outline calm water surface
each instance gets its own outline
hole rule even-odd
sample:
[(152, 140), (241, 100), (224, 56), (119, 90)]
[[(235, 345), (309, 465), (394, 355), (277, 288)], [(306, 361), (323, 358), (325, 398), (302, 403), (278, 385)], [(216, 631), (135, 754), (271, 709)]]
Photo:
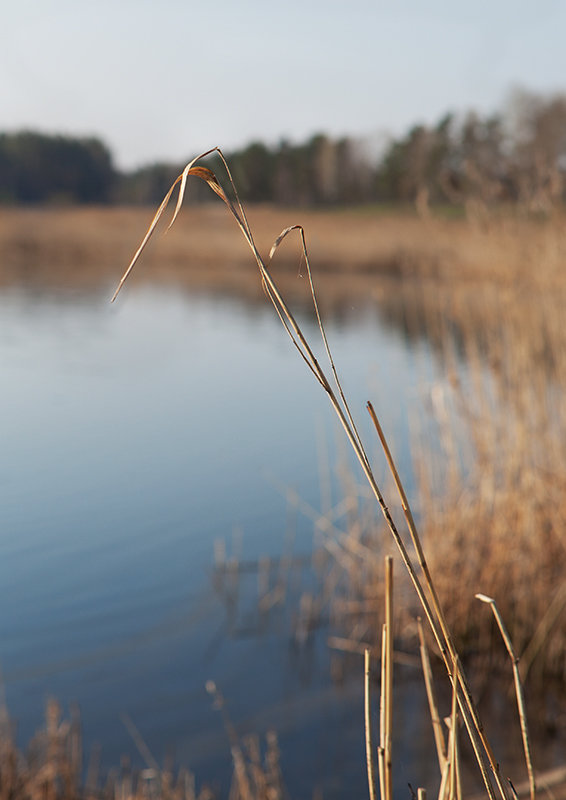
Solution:
[[(236, 617), (227, 609), (212, 580), (214, 540), (223, 539), (240, 558), (253, 561), (265, 554), (276, 556), (285, 548), (286, 502), (274, 481), (296, 488), (315, 507), (320, 506), (318, 453), (321, 438), (331, 452), (340, 436), (325, 397), (294, 350), (270, 308), (157, 288), (127, 289), (113, 307), (107, 295), (5, 291), (0, 295), (0, 368), (2, 376), (0, 443), (0, 659), (8, 706), (23, 744), (41, 724), (46, 697), (56, 696), (66, 710), (75, 700), (81, 708), (86, 751), (100, 742), (103, 766), (116, 765), (123, 753), (142, 763), (123, 718), (131, 718), (159, 763), (169, 754), (196, 773), (198, 780), (222, 782), (230, 772), (230, 752), (222, 722), (203, 686), (212, 678), (226, 696), (229, 713), (242, 732), (278, 730), (284, 775), (293, 796), (309, 797), (318, 785), (327, 797), (346, 797), (353, 788), (366, 793), (361, 677), (333, 687), (324, 630), (303, 650), (293, 646), (289, 611), (282, 610), (263, 631), (257, 629), (253, 590), (247, 602), (245, 584)], [(347, 308), (339, 320), (328, 320), (327, 333), (360, 425), (371, 436), (363, 405), (371, 397), (405, 473), (410, 475), (407, 419), (422, 384), (435, 379), (435, 363), (425, 343), (412, 343), (382, 323), (377, 309)], [(409, 744), (404, 745), (402, 786), (423, 776), (410, 772), (419, 754), (419, 736), (421, 694), (408, 692), (399, 709)], [(298, 519), (294, 554), (309, 554), (312, 533), (309, 521)], [(314, 338), (316, 332), (311, 318), (299, 318)]]

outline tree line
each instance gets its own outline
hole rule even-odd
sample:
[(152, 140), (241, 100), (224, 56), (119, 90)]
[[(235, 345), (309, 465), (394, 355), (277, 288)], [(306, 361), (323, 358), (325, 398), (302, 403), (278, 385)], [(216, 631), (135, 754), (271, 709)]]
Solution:
[[(415, 204), (420, 213), (426, 213), (431, 205), (448, 204), (484, 210), (503, 203), (519, 203), (531, 210), (546, 211), (566, 199), (566, 95), (543, 96), (518, 89), (502, 112), (484, 117), (476, 113), (447, 114), (434, 125), (416, 125), (400, 137), (389, 138), (377, 155), (371, 153), (365, 142), (349, 137), (333, 139), (322, 132), (297, 145), (283, 140), (273, 147), (257, 141), (227, 155), (232, 173), (242, 198), (250, 202), (319, 207), (370, 203)], [(185, 164), (155, 163), (130, 172), (116, 169), (110, 150), (100, 139), (51, 136), (31, 131), (0, 133), (0, 204), (158, 204)], [(189, 201), (204, 202), (211, 195), (206, 185), (192, 182)]]

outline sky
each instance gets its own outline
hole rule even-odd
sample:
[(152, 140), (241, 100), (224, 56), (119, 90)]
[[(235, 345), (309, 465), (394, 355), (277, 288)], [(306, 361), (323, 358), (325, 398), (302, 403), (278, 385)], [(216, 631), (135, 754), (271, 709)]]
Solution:
[(477, 0), (460, 4), (457, 0), (323, 0), (286, 0), (285, 4), (253, 0), (216, 0), (212, 2), (176, 0), (3, 0), (0, 40), (0, 131), (34, 129), (49, 133), (100, 136), (109, 147), (118, 166), (127, 169), (160, 160), (180, 162), (216, 145), (227, 151), (257, 139), (275, 145), (282, 137), (297, 143), (318, 132), (377, 140), (384, 134), (400, 135), (415, 123), (433, 123), (448, 111), (490, 113), (504, 107), (514, 88), (521, 87), (542, 93), (566, 92), (566, 1)]

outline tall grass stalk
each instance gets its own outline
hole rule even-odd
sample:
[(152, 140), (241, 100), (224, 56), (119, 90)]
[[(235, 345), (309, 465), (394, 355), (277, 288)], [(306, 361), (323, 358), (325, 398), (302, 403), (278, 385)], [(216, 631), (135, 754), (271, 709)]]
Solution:
[(430, 660), (425, 638), (421, 619), (419, 617), (418, 622), (418, 628), (422, 669), (429, 706), (429, 711), (432, 724), (439, 766), (441, 775), (443, 775), (446, 767), (447, 757), (446, 744), (434, 688)]
[[(461, 800), (461, 782), (459, 764), (458, 731), (458, 710), (457, 685), (454, 681), (452, 696), (452, 706), (450, 720), (450, 738), (449, 742), (450, 760), (450, 787), (449, 800)], [(457, 676), (458, 672), (457, 656), (454, 665), (453, 674)]]
[(393, 800), (392, 758), (393, 720), (393, 593), (393, 560), (391, 556), (386, 556), (385, 561), (385, 623), (384, 628), (385, 640), (384, 644), (385, 668), (383, 690), (384, 706), (384, 726), (383, 737), (384, 759), (384, 779), (385, 793), (384, 800)]
[(392, 592), (392, 575), (388, 561), (386, 567), (386, 573), (388, 577), (386, 581), (386, 620), (382, 626), (381, 675), (380, 714), (380, 743), (378, 751), (378, 759), (381, 795), (382, 800), (393, 800), (392, 765), (393, 707), (393, 662), (391, 598)]
[[(401, 500), (403, 510), (412, 542), (416, 552), (419, 564), (424, 574), (426, 584), (431, 596), (431, 600), (439, 630), (435, 626), (431, 619), (431, 612), (426, 614), (442, 654), (448, 673), (457, 693), (456, 684), (460, 684), (466, 704), (461, 702), (461, 707), (472, 745), (489, 793), (491, 791), (485, 770), (485, 763), (478, 738), (483, 746), (488, 761), (493, 771), (502, 796), (506, 796), (490, 746), (485, 735), (466, 679), (460, 667), (457, 651), (451, 634), (433, 581), (429, 570), (410, 506), (384, 434), (372, 404), (368, 401), (367, 408), (374, 425)], [(453, 667), (457, 667), (456, 673), (450, 666), (450, 658)], [(427, 607), (423, 603), (423, 607), (427, 612)]]
[(531, 800), (535, 800), (536, 792), (536, 785), (532, 760), (526, 713), (523, 689), (520, 675), (519, 664), (519, 659), (516, 654), (510, 637), (494, 599), (480, 593), (475, 597), (485, 603), (490, 605), (509, 655), (512, 666), (516, 697), (525, 757), (530, 787), (530, 796)]
[[(531, 276), (537, 276), (540, 285), (527, 290), (522, 282), (521, 261), (516, 264), (517, 279), (503, 290), (496, 288), (499, 265), (475, 289), (455, 281), (428, 283), (417, 279), (399, 284), (397, 295), (386, 298), (379, 308), (386, 320), (413, 338), (425, 338), (443, 374), (424, 388), (422, 399), (427, 415), (416, 423), (413, 465), (422, 519), (419, 529), (437, 590), (464, 663), (472, 657), (475, 666), (487, 665), (497, 653), (492, 635), (492, 614), (479, 614), (472, 592), (461, 592), (461, 586), (468, 585), (496, 598), (517, 652), (521, 654), (521, 676), (524, 681), (528, 672), (531, 690), (546, 694), (551, 680), (563, 685), (566, 660), (566, 628), (564, 579), (566, 560), (563, 537), (565, 508), (564, 480), (566, 412), (562, 401), (566, 379), (566, 332), (561, 322), (566, 290), (564, 277), (556, 284), (544, 254), (529, 260)], [(488, 241), (483, 263), (493, 263), (493, 252)], [(374, 574), (381, 575), (381, 562), (374, 558)]]
[(366, 755), (368, 782), (370, 800), (377, 800), (376, 783), (376, 773), (375, 744), (374, 727), (372, 723), (371, 706), (371, 651), (366, 647), (364, 655), (364, 686), (365, 708), (365, 725)]
[[(406, 516), (410, 535), (418, 557), (418, 564), (415, 564), (386, 504), (373, 473), (371, 465), (344, 394), (324, 330), (312, 277), (304, 230), (301, 225), (294, 225), (284, 229), (273, 243), (268, 259), (264, 260), (258, 251), (228, 165), (220, 148), (212, 148), (191, 161), (173, 183), (153, 218), (142, 241), (120, 281), (112, 300), (114, 300), (137, 262), (165, 211), (175, 189), (179, 188), (176, 206), (169, 227), (173, 226), (182, 205), (187, 181), (191, 176), (204, 180), (223, 201), (234, 218), (251, 250), (257, 264), (263, 288), (297, 351), (325, 393), (344, 430), (382, 512), (408, 572), (449, 674), (489, 797), (496, 798), (492, 778), (502, 799), (507, 800), (508, 794), (478, 715), (465, 674), (460, 666), (453, 640), (447, 625), (424, 555), (415, 526), (407, 505)], [(297, 232), (299, 236), (313, 304), (322, 340), (334, 382), (335, 388), (331, 384), (271, 275), (269, 266), (278, 247), (293, 232)], [(212, 170), (195, 164), (212, 152), (218, 155), (226, 172), (235, 200), (228, 197)], [(417, 572), (420, 567), (422, 579)]]

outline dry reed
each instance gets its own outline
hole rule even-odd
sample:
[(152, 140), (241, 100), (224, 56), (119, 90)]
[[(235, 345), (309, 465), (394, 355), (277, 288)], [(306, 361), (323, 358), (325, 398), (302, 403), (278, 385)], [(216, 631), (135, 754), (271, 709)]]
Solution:
[(93, 752), (84, 781), (83, 776), (81, 729), (78, 711), (74, 711), (69, 719), (64, 719), (57, 701), (50, 700), (47, 705), (45, 727), (37, 733), (24, 753), (16, 747), (9, 722), (5, 716), (0, 744), (0, 799), (5, 800), (146, 800), (150, 796), (158, 800), (214, 800), (215, 795), (209, 788), (203, 787), (197, 791), (194, 776), (186, 770), (181, 770), (176, 777), (168, 769), (160, 769), (157, 765), (141, 770), (133, 770), (125, 760), (120, 770), (111, 772), (103, 778), (99, 773), (96, 752)]
[[(566, 247), (563, 235), (564, 220), (559, 216), (539, 223), (510, 216), (501, 219), (487, 231), (472, 227), (462, 220), (422, 219), (400, 212), (365, 209), (324, 212), (301, 209), (301, 220), (309, 232), (309, 250), (317, 266), (317, 286), (324, 309), (340, 311), (353, 299), (393, 302), (392, 294), (398, 281), (423, 281), (425, 285), (460, 287), (470, 292), (489, 282), (500, 290), (515, 286), (518, 280), (525, 286), (539, 286), (542, 279), (560, 287)], [(0, 217), (0, 285), (65, 286), (103, 290), (115, 279), (115, 263), (128, 261), (132, 241), (140, 239), (147, 225), (148, 209), (116, 208), (5, 209)], [(184, 212), (193, 223), (177, 227), (160, 242), (158, 251), (147, 251), (143, 269), (136, 275), (137, 282), (152, 281), (199, 290), (228, 293), (258, 302), (263, 298), (257, 276), (249, 268), (249, 252), (236, 227), (216, 204), (205, 204)], [(260, 252), (268, 252), (274, 232), (283, 228), (295, 210), (258, 206), (249, 209), (249, 217)], [(278, 254), (278, 280), (286, 295), (295, 302), (303, 299), (294, 252)], [(542, 261), (546, 264), (543, 275), (531, 265)]]
[[(539, 663), (543, 673), (564, 669), (566, 633), (561, 613), (566, 602), (563, 586), (564, 546), (560, 532), (566, 510), (562, 502), (564, 445), (557, 433), (564, 425), (558, 390), (564, 385), (566, 344), (560, 322), (564, 288), (560, 268), (565, 250), (557, 227), (526, 226), (519, 229), (509, 222), (495, 234), (462, 233), (458, 247), (436, 220), (404, 222), (427, 234), (420, 241), (413, 237), (414, 252), (393, 247), (381, 260), (375, 258), (375, 240), (360, 252), (360, 236), (348, 238), (338, 224), (344, 254), (337, 251), (326, 229), (319, 239), (317, 255), (326, 274), (349, 262), (353, 271), (389, 274), (425, 278), (418, 288), (418, 305), (406, 316), (414, 296), (388, 295), (386, 308), (392, 323), (413, 326), (412, 335), (425, 335), (448, 368), (450, 380), (430, 393), (449, 465), (436, 483), (428, 452), (420, 457), (421, 528), (428, 558), (427, 564), (410, 507), (372, 405), (369, 409), (400, 497), (411, 544), (406, 546), (383, 499), (343, 395), (319, 315), (320, 328), (337, 390), (332, 388), (271, 277), (239, 201), (231, 202), (210, 171), (195, 165), (195, 159), (179, 179), (181, 191), (174, 217), (179, 213), (184, 184), (190, 174), (205, 180), (229, 207), (258, 263), (262, 285), (300, 353), (328, 396), (343, 425), (400, 550), (445, 663), (453, 687), (448, 746), (446, 745), (434, 694), (428, 649), (421, 631), (421, 654), (442, 781), (439, 797), (461, 797), (457, 719), (461, 714), (474, 744), (488, 793), (493, 796), (490, 768), (501, 796), (512, 794), (502, 782), (473, 705), (457, 654), (473, 639), (492, 648), (491, 632), (471, 610), (471, 602), (455, 587), (452, 572), (464, 583), (503, 597), (505, 617), (512, 620), (512, 639), (523, 653), (523, 675)], [(27, 758), (16, 751), (8, 735), (2, 739), (0, 798), (42, 798), (112, 796), (134, 798), (147, 795), (147, 782), (159, 781), (163, 797), (186, 800), (197, 797), (192, 777), (185, 775), (174, 784), (170, 775), (154, 768), (134, 781), (129, 773), (103, 792), (92, 778), (79, 788), (80, 760), (76, 726), (61, 722), (55, 705), (49, 708), (47, 731), (34, 743)], [(385, 610), (382, 666), (384, 691), (380, 753), (382, 798), (391, 798), (390, 767), (393, 618), (376, 592), (385, 579), (381, 558), (382, 532), (366, 536), (373, 523), (332, 539), (337, 530), (327, 516), (325, 544), (350, 576), (348, 612), (376, 619)], [(254, 739), (247, 748), (233, 740), (236, 797), (274, 796), (277, 771), (276, 745), (270, 744), (267, 761), (273, 768), (271, 788)], [(19, 239), (11, 239), (2, 280), (10, 280), (36, 245), (28, 240), (28, 222)], [(223, 238), (232, 282), (252, 285), (234, 236)], [(179, 240), (170, 250), (171, 275), (177, 275), (188, 242)], [(271, 254), (292, 231), (298, 231), (310, 281), (309, 259), (302, 227), (292, 226), (277, 239)], [(206, 256), (210, 243), (208, 232), (199, 246), (205, 272), (215, 256)], [(460, 439), (466, 439), (475, 459), (461, 467)], [(50, 262), (60, 262), (56, 232), (51, 227)], [(366, 650), (367, 625), (364, 634), (348, 640), (357, 653)], [(220, 220), (215, 210), (206, 209), (217, 243)], [(519, 687), (519, 666), (508, 636), (503, 631)], [(66, 256), (69, 265), (89, 259), (80, 248)], [(439, 290), (437, 282), (449, 279), (458, 285), (449, 295)], [(527, 583), (530, 591), (525, 598), (515, 589)], [(458, 364), (464, 354), (468, 367), (464, 376)], [(534, 797), (534, 772), (529, 766), (530, 790)], [(517, 691), (522, 726), (527, 719)], [(233, 271), (235, 247), (241, 268)], [(273, 601), (267, 590), (261, 591), (265, 603)], [(317, 299), (311, 281), (312, 298), (318, 315)], [(203, 789), (198, 798), (211, 796)], [(369, 687), (369, 661), (365, 680)]]
[[(454, 641), (449, 628), (418, 537), (412, 516), (407, 508), (405, 514), (411, 540), (417, 556), (416, 565), (393, 519), (374, 476), (370, 462), (348, 406), (328, 344), (318, 305), (310, 268), (309, 258), (303, 227), (298, 225), (285, 228), (275, 241), (266, 262), (260, 254), (222, 152), (217, 147), (191, 161), (174, 183), (161, 204), (129, 266), (124, 274), (112, 299), (114, 300), (147, 244), (162, 216), (177, 185), (179, 189), (176, 207), (169, 228), (175, 222), (182, 204), (187, 180), (191, 175), (204, 180), (223, 201), (232, 215), (251, 250), (259, 270), (262, 286), (297, 351), (326, 394), (343, 428), (383, 515), (413, 584), (453, 686), (454, 696), (467, 729), (488, 795), (494, 799), (496, 790), (504, 800), (509, 796), (508, 788), (503, 781), (473, 701), (468, 682), (461, 667)], [(277, 249), (286, 237), (294, 231), (298, 231), (314, 309), (334, 385), (330, 382), (272, 277), (268, 265)], [(214, 152), (220, 156), (235, 196), (234, 202), (228, 197), (212, 171), (196, 164), (199, 160)], [(383, 797), (390, 798), (387, 732), (385, 724), (390, 712), (382, 707), (385, 735), (383, 742)], [(384, 638), (383, 661), (391, 663), (387, 636), (392, 637), (391, 628)], [(451, 782), (453, 792), (457, 791), (458, 781), (453, 768)], [(455, 716), (452, 740), (452, 753), (455, 747)]]
[(524, 694), (518, 666), (519, 660), (516, 654), (510, 637), (494, 599), (481, 594), (477, 594), (476, 598), (490, 605), (497, 623), (512, 664), (514, 682), (522, 737), (525, 757), (529, 779), (531, 800), (535, 800), (536, 792), (536, 786), (533, 767), (527, 721)]
[(366, 751), (366, 758), (368, 778), (368, 783), (370, 800), (376, 800), (377, 796), (375, 775), (376, 777), (375, 738), (371, 716), (371, 651), (367, 647), (364, 654), (365, 658), (364, 677), (365, 717)]
[[(493, 675), (494, 668), (504, 669), (489, 618), (476, 612), (473, 593), (478, 589), (496, 598), (517, 652), (521, 654), (521, 675), (532, 690), (548, 688), (549, 678), (562, 685), (566, 672), (566, 593), (564, 587), (566, 556), (563, 521), (566, 516), (563, 469), (566, 458), (566, 415), (561, 393), (566, 385), (566, 335), (562, 321), (566, 285), (561, 289), (552, 286), (553, 263), (549, 267), (549, 286), (543, 280), (545, 261), (538, 271), (539, 288), (526, 292), (522, 286), (495, 291), (492, 285), (466, 291), (462, 286), (424, 285), (418, 282), (402, 287), (380, 306), (388, 321), (409, 336), (428, 340), (442, 376), (424, 391), (420, 420), (414, 422), (413, 457), (420, 532), (426, 550), (428, 566), (460, 655), (467, 664), (473, 658), (475, 674)], [(361, 509), (357, 524), (337, 533), (327, 526), (334, 543), (324, 545), (334, 553), (339, 547), (344, 570), (343, 594), (335, 603), (335, 618), (341, 622), (343, 638), (364, 619), (370, 626), (366, 641), (371, 644), (379, 634), (379, 625), (371, 623), (382, 613), (381, 596), (373, 590), (383, 584), (383, 531), (369, 514), (366, 495), (342, 500)], [(416, 526), (371, 404), (369, 408), (396, 486), (409, 531)], [(410, 603), (397, 621), (398, 632), (408, 646), (416, 633), (411, 618), (419, 612)], [(413, 532), (413, 546), (418, 558), (419, 545)], [(351, 479), (345, 490), (350, 492), (355, 483)]]
[[(97, 761), (97, 752), (93, 751), (86, 775), (83, 780), (81, 728), (78, 711), (74, 711), (69, 719), (64, 719), (58, 704), (52, 700), (47, 703), (45, 727), (37, 733), (24, 753), (16, 748), (7, 716), (3, 721), (3, 729), (0, 738), (0, 800), (149, 800), (216, 800), (220, 795), (206, 784), (197, 790), (195, 775), (183, 768), (175, 775), (167, 768), (160, 768), (149, 751), (138, 730), (129, 718), (123, 719), (147, 766), (142, 769), (133, 769), (125, 758), (119, 770), (112, 770), (105, 776), (101, 775)], [(209, 689), (213, 695), (218, 708), (222, 708), (226, 730), (233, 758), (233, 776), (228, 796), (234, 800), (283, 800), (285, 792), (280, 766), (277, 736), (272, 732), (267, 733), (263, 748), (257, 736), (239, 738), (223, 706), (223, 699), (215, 686), (210, 684)]]

